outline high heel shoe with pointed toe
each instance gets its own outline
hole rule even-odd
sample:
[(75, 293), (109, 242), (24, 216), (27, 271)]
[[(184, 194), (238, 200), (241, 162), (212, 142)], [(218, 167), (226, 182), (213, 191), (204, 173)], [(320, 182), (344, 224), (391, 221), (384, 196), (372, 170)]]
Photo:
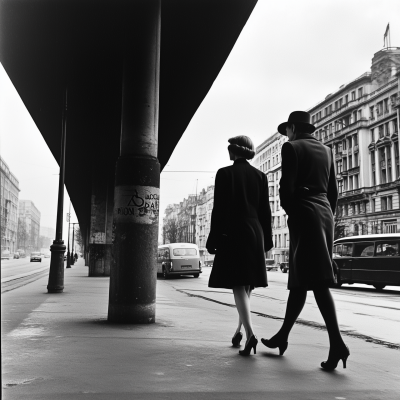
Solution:
[(286, 350), (288, 346), (288, 342), (286, 341), (280, 341), (274, 337), (275, 338), (273, 338), (269, 340), (262, 338), (261, 341), (266, 347), (271, 348), (279, 348), (279, 355), (281, 355), (282, 356)]
[(239, 354), (243, 356), (247, 356), (250, 355), (251, 351), (252, 348), (254, 352), (255, 355), (256, 353), (256, 347), (258, 343), (258, 340), (256, 336), (254, 335), (252, 335), (248, 342), (243, 350), (239, 350)]
[(232, 345), (235, 347), (239, 347), (243, 336), (241, 332), (237, 332), (232, 339)]
[(321, 362), (321, 367), (325, 370), (329, 371), (333, 371), (337, 366), (340, 360), (342, 360), (343, 366), (343, 368), (346, 368), (347, 357), (348, 358), (350, 354), (349, 348), (345, 344), (344, 346), (340, 351), (336, 350), (330, 350), (328, 358), (329, 359), (325, 362)]

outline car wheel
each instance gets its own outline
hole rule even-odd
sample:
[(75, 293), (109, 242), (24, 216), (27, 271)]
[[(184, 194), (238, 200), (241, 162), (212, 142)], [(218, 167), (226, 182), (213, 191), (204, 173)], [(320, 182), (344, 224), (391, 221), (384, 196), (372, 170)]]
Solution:
[(195, 279), (196, 278), (199, 278), (199, 273), (193, 275)]
[(334, 287), (339, 288), (342, 286), (342, 281), (340, 280), (340, 276), (336, 274), (335, 273), (336, 284), (335, 282)]
[(383, 290), (381, 289), (385, 288), (386, 285), (380, 284), (374, 284), (373, 286), (378, 290)]
[(162, 271), (162, 275), (165, 280), (167, 280), (169, 277), (168, 271), (167, 273), (165, 266)]

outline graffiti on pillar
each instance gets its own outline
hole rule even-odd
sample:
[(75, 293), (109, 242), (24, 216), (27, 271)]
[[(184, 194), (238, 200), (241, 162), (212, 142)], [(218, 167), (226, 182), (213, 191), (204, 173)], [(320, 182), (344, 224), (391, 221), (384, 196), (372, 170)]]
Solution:
[(159, 188), (148, 186), (131, 185), (133, 186), (118, 186), (115, 188), (114, 209), (114, 220), (121, 222), (132, 222), (142, 224), (152, 224), (158, 222), (159, 212)]
[(93, 232), (91, 235), (90, 239), (90, 243), (98, 243), (102, 244), (107, 242), (106, 241), (105, 232)]

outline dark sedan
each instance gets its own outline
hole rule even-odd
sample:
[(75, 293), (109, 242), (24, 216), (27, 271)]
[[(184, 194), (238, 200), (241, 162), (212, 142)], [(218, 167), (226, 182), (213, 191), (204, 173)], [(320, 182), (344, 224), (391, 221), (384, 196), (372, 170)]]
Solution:
[(36, 261), (41, 262), (42, 260), (41, 253), (39, 252), (32, 252), (30, 256), (30, 262)]
[(280, 265), (280, 269), (282, 273), (287, 273), (289, 269), (289, 263), (287, 262), (281, 262)]

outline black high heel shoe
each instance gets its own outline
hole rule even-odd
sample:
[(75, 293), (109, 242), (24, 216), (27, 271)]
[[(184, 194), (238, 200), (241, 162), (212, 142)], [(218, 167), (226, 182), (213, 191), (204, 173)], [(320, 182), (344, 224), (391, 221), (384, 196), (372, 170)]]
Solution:
[(261, 341), (266, 347), (271, 348), (279, 348), (279, 355), (281, 355), (282, 356), (286, 350), (288, 346), (288, 342), (287, 341), (283, 342), (284, 341), (279, 341), (275, 338), (273, 338), (269, 340), (262, 338)]
[(257, 337), (254, 335), (252, 335), (248, 342), (243, 350), (239, 350), (239, 354), (245, 356), (251, 355), (250, 354), (252, 348), (254, 350), (254, 354), (256, 354), (256, 347), (258, 343)]
[(346, 346), (339, 351), (332, 351), (330, 350), (329, 354), (328, 359), (326, 362), (322, 362), (321, 365), (322, 368), (328, 371), (333, 371), (337, 366), (340, 360), (342, 360), (343, 364), (343, 368), (346, 368), (347, 357), (348, 358), (350, 354), (350, 352), (347, 346), (345, 345)]
[(243, 336), (241, 332), (240, 331), (236, 333), (232, 339), (232, 345), (235, 347), (239, 347)]

